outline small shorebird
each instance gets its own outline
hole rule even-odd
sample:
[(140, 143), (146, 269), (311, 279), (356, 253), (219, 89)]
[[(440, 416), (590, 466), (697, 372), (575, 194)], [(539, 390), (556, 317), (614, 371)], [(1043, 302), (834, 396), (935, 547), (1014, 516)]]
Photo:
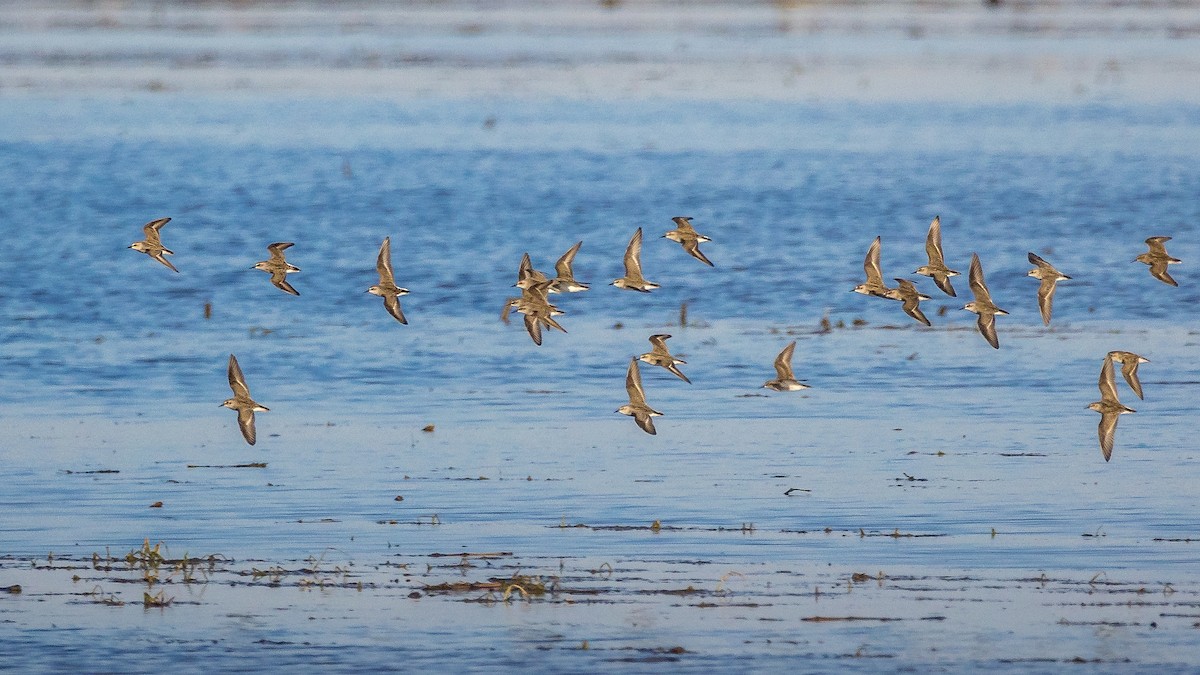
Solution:
[(154, 220), (149, 222), (143, 226), (145, 240), (136, 242), (127, 247), (144, 253), (176, 272), (180, 271), (163, 255), (173, 255), (174, 252), (164, 247), (161, 242), (160, 233), (161, 228), (172, 219), (168, 217)]
[(1180, 263), (1182, 261), (1167, 254), (1164, 243), (1172, 238), (1167, 236), (1155, 236), (1144, 240), (1149, 248), (1149, 252), (1141, 254), (1135, 258), (1133, 262), (1141, 262), (1148, 265), (1150, 273), (1156, 279), (1173, 286), (1178, 286), (1177, 282), (1171, 277), (1168, 271), (1168, 265)]
[(1071, 279), (1071, 277), (1062, 274), (1049, 263), (1032, 252), (1028, 252), (1028, 261), (1036, 266), (1026, 274), (1041, 281), (1038, 293), (1039, 308), (1045, 325), (1050, 324), (1054, 292), (1058, 281)]
[(524, 253), (518, 269), (518, 279), (514, 286), (525, 290), (536, 284), (548, 281), (545, 274), (533, 268), (531, 262), (528, 252)]
[(501, 316), (502, 322), (507, 325), (509, 321), (508, 317), (511, 309), (526, 295), (526, 291), (533, 286), (547, 281), (546, 275), (536, 270), (532, 266), (529, 254), (525, 251), (518, 268), (518, 281), (513, 286), (521, 289), (522, 293), (521, 297), (510, 297), (506, 299)]
[(541, 329), (543, 325), (567, 332), (552, 316), (563, 315), (562, 311), (548, 301), (547, 295), (551, 281), (547, 280), (523, 289), (521, 297), (509, 299), (506, 303), (501, 316), (502, 321), (508, 323), (508, 313), (514, 308), (524, 315), (524, 322), (528, 333), (536, 345), (542, 345), (542, 333)]
[(777, 391), (794, 391), (811, 388), (795, 379), (791, 363), (796, 342), (792, 340), (779, 354), (773, 363), (777, 374), (777, 379), (770, 380), (764, 383), (763, 387)]
[(556, 277), (552, 282), (549, 291), (556, 293), (566, 292), (570, 293), (589, 290), (589, 285), (575, 280), (572, 268), (573, 261), (582, 244), (581, 240), (572, 247), (555, 263)]
[(930, 322), (919, 307), (920, 301), (932, 299), (928, 296), (920, 293), (913, 282), (902, 278), (895, 278), (899, 285), (895, 292), (903, 303), (902, 308), (905, 313), (927, 326), (931, 326)]
[(685, 251), (693, 257), (710, 266), (715, 266), (698, 248), (700, 243), (712, 241), (709, 237), (699, 234), (690, 223), (692, 217), (675, 217), (671, 219), (677, 225), (676, 229), (669, 231), (662, 236), (673, 241), (680, 243)]
[(1109, 359), (1122, 364), (1122, 374), (1127, 383), (1139, 399), (1144, 399), (1141, 385), (1137, 374), (1140, 363), (1148, 363), (1149, 360), (1139, 355), (1125, 351), (1110, 351), (1107, 356)]
[(228, 378), (234, 397), (223, 402), (221, 406), (236, 410), (238, 414), (238, 421), (241, 432), (248, 444), (254, 445), (256, 441), (256, 434), (254, 413), (270, 410), (252, 399), (241, 369), (235, 356), (231, 354), (228, 366)]
[(1126, 413), (1133, 413), (1137, 411), (1120, 404), (1116, 392), (1114, 372), (1111, 359), (1106, 356), (1103, 362), (1098, 384), (1101, 395), (1101, 401), (1091, 403), (1086, 407), (1102, 414), (1098, 429), (1099, 440), (1103, 456), (1106, 462), (1110, 460), (1114, 444), (1115, 432), (1119, 416)]
[(380, 279), (379, 284), (370, 287), (366, 292), (383, 297), (384, 305), (388, 312), (402, 324), (408, 324), (399, 304), (398, 296), (409, 294), (409, 290), (396, 286), (391, 260), (390, 237), (385, 237), (377, 258), (377, 271)]
[(616, 412), (633, 417), (640, 428), (652, 435), (656, 435), (656, 430), (651, 418), (664, 414), (647, 406), (641, 379), (637, 358), (632, 358), (627, 372), (626, 387), (630, 403), (620, 407)]
[(286, 280), (286, 274), (302, 271), (286, 261), (283, 251), (295, 244), (291, 242), (277, 242), (271, 244), (267, 247), (270, 253), (270, 259), (256, 263), (253, 268), (267, 272), (271, 275), (270, 282), (281, 290), (290, 294), (298, 296), (299, 294)]
[(950, 282), (948, 277), (959, 276), (958, 272), (950, 269), (945, 265), (942, 249), (942, 242), (940, 222), (940, 216), (935, 216), (930, 226), (926, 241), (926, 251), (929, 261), (928, 265), (919, 267), (914, 273), (931, 277), (935, 283), (943, 292), (952, 297), (956, 297), (956, 293)]
[(686, 364), (686, 361), (673, 357), (670, 353), (665, 341), (672, 336), (668, 334), (658, 334), (648, 337), (649, 341), (652, 345), (652, 351), (639, 356), (638, 359), (651, 365), (663, 367), (684, 381), (690, 384), (691, 380), (677, 368), (676, 364)]
[(975, 300), (966, 304), (963, 309), (978, 314), (977, 324), (979, 332), (994, 348), (999, 349), (999, 344), (995, 326), (995, 315), (1005, 315), (1009, 314), (994, 304), (986, 285), (984, 275), (978, 255), (973, 252), (969, 273), (969, 285), (975, 296)]
[(660, 288), (659, 285), (648, 281), (643, 277), (641, 269), (640, 256), (642, 245), (643, 230), (639, 227), (631, 239), (624, 254), (624, 260), (625, 276), (615, 280), (610, 284), (622, 289), (631, 290), (647, 293), (653, 289)]
[(900, 299), (895, 289), (888, 288), (883, 282), (880, 261), (881, 239), (877, 236), (869, 247), (864, 260), (864, 269), (866, 276), (866, 282), (853, 288), (853, 292), (896, 300)]

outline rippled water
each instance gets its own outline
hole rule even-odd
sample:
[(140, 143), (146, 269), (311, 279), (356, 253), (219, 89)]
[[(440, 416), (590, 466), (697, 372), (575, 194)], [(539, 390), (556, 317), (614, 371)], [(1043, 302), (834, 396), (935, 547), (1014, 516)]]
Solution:
[[(122, 555), (148, 537), (174, 552), (257, 560), (230, 571), (321, 557), (374, 569), (400, 552), (416, 570), (430, 553), (512, 551), (518, 558), (504, 573), (558, 574), (561, 559), (579, 574), (608, 562), (629, 585), (714, 588), (728, 571), (751, 575), (733, 593), (772, 596), (786, 625), (826, 607), (798, 599), (852, 571), (942, 577), (986, 569), (969, 595), (989, 609), (1021, 610), (978, 589), (1047, 573), (1084, 585), (1100, 571), (1119, 583), (1171, 585), (1170, 611), (1200, 595), (1193, 544), (1165, 540), (1196, 539), (1193, 415), (1196, 286), (1185, 262), (1170, 289), (1131, 262), (1146, 235), (1172, 234), (1171, 253), (1193, 261), (1200, 181), (1192, 148), (1200, 117), (1193, 108), (975, 109), (729, 105), (699, 113), (684, 105), (583, 110), (524, 104), (509, 115), (488, 104), (401, 105), (327, 101), (173, 100), (138, 97), (69, 109), (37, 98), (13, 102), (6, 115), (64, 124), (41, 138), (5, 140), (0, 218), (8, 227), (2, 269), (4, 443), (9, 473), (0, 522), (11, 578), (28, 558)], [(551, 668), (622, 661), (667, 658), (707, 669), (738, 652), (740, 639), (783, 639), (734, 623), (717, 639), (703, 618), (636, 595), (573, 618), (533, 605), (499, 625), (475, 612), (419, 626), (397, 617), (390, 601), (438, 579), (396, 580), (370, 571), (367, 592), (325, 589), (317, 599), (282, 595), (284, 614), (237, 614), (222, 591), (196, 597), (165, 586), (180, 601), (134, 630), (177, 636), (158, 659), (196, 650), (203, 635), (168, 626), (208, 613), (224, 659), (250, 635), (284, 642), (263, 658), (312, 658), (301, 616), (325, 612), (336, 627), (317, 644), (366, 647), (365, 664), (389, 649), (351, 638), (362, 611), (428, 641), (447, 631), (470, 644), (550, 638), (549, 650), (600, 639), (593, 662), (558, 653)], [(931, 215), (942, 215), (948, 261), (962, 271), (978, 250), (999, 305), (1001, 350), (993, 352), (973, 329), (973, 317), (921, 279), (934, 329), (919, 328), (892, 303), (852, 294), (867, 243), (881, 234), (885, 274), (913, 276)], [(989, 624), (982, 616), (902, 596), (846, 612), (934, 620), (933, 630), (833, 626), (828, 645), (767, 649), (762, 667), (799, 654), (837, 656), (869, 647), (911, 664), (930, 658), (898, 646)], [(550, 333), (541, 348), (497, 316), (524, 250), (544, 270), (577, 239), (585, 241), (575, 271), (593, 290), (561, 299), (568, 334)], [(1116, 347), (1145, 353), (1145, 401), (1121, 421), (1113, 462), (1101, 461), (1090, 410), (1101, 355)], [(666, 413), (652, 438), (618, 414), (627, 359), (665, 330), (695, 385), (647, 367), (648, 400)], [(443, 109), (447, 140), (396, 131), (374, 143), (356, 136), (316, 140), (319, 130), (355, 116), (409, 119)], [(226, 409), (225, 359), (236, 352), (259, 402), (259, 445), (246, 447)], [(364, 289), (374, 281), (374, 254), (389, 235), (410, 326), (396, 324)], [(1024, 253), (1038, 250), (1075, 279), (1060, 286), (1052, 330), (1041, 327)], [(629, 235), (646, 228), (645, 273), (663, 289), (646, 296), (608, 288)], [(279, 293), (253, 265), (273, 240), (291, 240), (298, 299)], [(814, 386), (802, 394), (761, 396), (776, 351), (797, 338), (796, 370)], [(707, 269), (659, 236), (675, 214), (693, 215), (717, 268)], [(843, 142), (754, 147), (762, 131), (816, 118)], [(180, 275), (127, 248), (147, 219), (173, 216), (163, 233)], [(1020, 658), (1107, 658), (1091, 628), (1075, 628), (1060, 648), (1028, 646)], [(1125, 150), (1064, 143), (1082, 125), (1148, 140)], [(23, 626), (64, 620), (10, 598), (2, 611)], [(87, 599), (100, 614), (66, 621), (92, 637), (124, 635), (93, 623), (120, 611)], [(688, 147), (674, 114), (722, 129)], [(946, 655), (944, 663), (993, 663), (1008, 653), (968, 651)], [(1012, 590), (1048, 623), (1061, 619), (1020, 583)], [(73, 588), (137, 597), (105, 576)], [(674, 140), (663, 150), (649, 142), (657, 114)], [(892, 132), (910, 126), (941, 140), (930, 147)], [(54, 633), (22, 632), (22, 645), (60, 644)], [(1160, 619), (1177, 641), (1193, 619)], [(36, 597), (47, 577), (31, 575), (21, 597)], [(1128, 618), (1093, 617), (1118, 636)], [(239, 132), (205, 135), (210, 116)], [(521, 150), (536, 123), (553, 131)], [(1005, 143), (971, 140), (1004, 126)], [(414, 658), (438, 659), (437, 647), (412, 647)], [(266, 468), (191, 468), (265, 461)], [(666, 630), (635, 640), (645, 621)], [(877, 150), (853, 138), (887, 137)], [(679, 645), (699, 657), (654, 651)], [(824, 314), (840, 329), (818, 332)], [(677, 325), (685, 301), (691, 326)]]
[[(378, 97), (126, 92), (87, 96), (33, 94), (0, 98), (0, 445), (7, 475), (0, 497), (0, 589), (19, 583), (21, 593), (0, 593), (0, 662), (42, 669), (158, 669), (192, 656), (224, 669), (289, 664), (336, 671), (398, 663), (425, 668), (643, 669), (660, 662), (697, 670), (972, 668), (1043, 670), (1079, 657), (1096, 669), (1194, 670), (1198, 612), (1195, 410), (1200, 199), (1200, 110), (1194, 104), (1105, 101), (1018, 104), (659, 100), (604, 102), (539, 98), (382, 100)], [(524, 251), (543, 270), (580, 239), (575, 275), (593, 289), (557, 299), (568, 334), (548, 333), (541, 348), (498, 317)], [(941, 215), (948, 264), (964, 272), (978, 251), (1001, 316), (997, 352), (976, 333), (963, 276), (952, 299), (915, 274), (931, 217)], [(1144, 402), (1118, 382), (1123, 402), (1139, 410), (1121, 418), (1112, 462), (1101, 459), (1091, 410), (1101, 358), (1112, 348), (1143, 353)], [(664, 413), (652, 438), (620, 414), (626, 365), (663, 331), (694, 385), (644, 366), (648, 403)], [(917, 325), (893, 303), (852, 293), (867, 245), (879, 234), (885, 275), (920, 279), (933, 329)], [(227, 354), (236, 353), (261, 412), (256, 447), (245, 445), (225, 400)], [(366, 290), (382, 238), (389, 235), (409, 326), (398, 325)], [(1074, 279), (1059, 285), (1052, 329), (1042, 327), (1026, 252), (1037, 251)], [(644, 273), (663, 288), (645, 296), (609, 287), (635, 228), (645, 228)], [(299, 298), (282, 294), (253, 266), (272, 241), (290, 241)], [(1161, 284), (1133, 261), (1149, 235), (1170, 235), (1177, 289)], [(760, 389), (780, 348), (796, 339), (795, 371), (814, 388), (787, 396)], [(707, 268), (661, 237), (676, 215), (692, 215), (716, 268)], [(127, 247), (147, 220), (172, 216), (162, 233), (179, 275)], [(125, 555), (161, 540), (168, 559), (154, 585)], [(495, 579), (547, 580), (547, 594), (524, 597)], [(143, 591), (175, 599), (143, 610)]]

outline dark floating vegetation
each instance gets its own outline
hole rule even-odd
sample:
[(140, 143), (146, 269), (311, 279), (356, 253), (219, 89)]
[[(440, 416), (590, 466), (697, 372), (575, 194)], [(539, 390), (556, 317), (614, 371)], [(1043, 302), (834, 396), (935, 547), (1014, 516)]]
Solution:
[[(539, 607), (608, 606), (631, 617), (661, 616), (682, 624), (678, 633), (632, 626), (600, 635), (578, 622), (555, 623), (554, 634), (533, 645), (538, 650), (589, 655), (603, 662), (658, 663), (673, 660), (702, 663), (726, 655), (729, 643), (702, 633), (706, 621), (718, 621), (722, 632), (739, 625), (746, 644), (770, 645), (777, 655), (824, 659), (899, 659), (907, 625), (937, 624), (949, 642), (987, 629), (985, 614), (1018, 604), (1026, 631), (1054, 631), (1059, 640), (1075, 640), (1059, 654), (1049, 642), (1042, 653), (1034, 649), (1021, 663), (1097, 663), (1094, 652), (1075, 649), (1095, 638), (1093, 631), (1195, 630), (1200, 587), (1146, 578), (1117, 578), (1104, 572), (1007, 574), (996, 570), (964, 574), (930, 574), (904, 569), (871, 570), (824, 563), (782, 565), (777, 561), (727, 563), (718, 559), (657, 559), (653, 553), (643, 557), (609, 559), (581, 556), (526, 556), (508, 549), (392, 553), (367, 560), (334, 547), (300, 559), (270, 560), (171, 551), (166, 543), (145, 538), (141, 545), (118, 555), (107, 549), (84, 556), (50, 554), (35, 560), (0, 555), (0, 575), (5, 615), (19, 622), (25, 612), (44, 612), (55, 603), (107, 625), (124, 622), (110, 613), (128, 611), (172, 613), (173, 620), (186, 622), (212, 612), (200, 607), (255, 606), (272, 613), (298, 608), (294, 593), (314, 594), (320, 606), (379, 610), (410, 618), (422, 611), (415, 603), (450, 603), (491, 612), (519, 606), (522, 612), (503, 616), (536, 624), (558, 614), (539, 614)], [(649, 524), (622, 526), (559, 525), (568, 529), (610, 532), (617, 528), (663, 533), (752, 531), (752, 525), (711, 528), (665, 525), (657, 519)], [(1012, 654), (998, 648), (983, 655), (947, 647), (940, 657), (950, 669), (975, 667)], [(944, 535), (825, 528), (805, 532), (820, 535), (903, 538)], [(256, 635), (264, 645), (278, 643)]]
[[(1062, 576), (935, 575), (856, 571), (816, 565), (799, 569), (779, 569), (777, 563), (753, 563), (715, 571), (711, 560), (619, 560), (598, 562), (584, 558), (522, 557), (509, 550), (399, 554), (372, 561), (348, 559), (343, 552), (332, 548), (297, 561), (238, 560), (219, 554), (173, 556), (165, 543), (147, 540), (123, 555), (95, 552), (88, 559), (49, 554), (44, 561), (0, 557), (0, 576), (22, 575), (22, 583), (0, 586), (1, 593), (39, 603), (65, 597), (67, 603), (182, 611), (188, 605), (223, 602), (223, 594), (285, 588), (309, 591), (370, 593), (399, 601), (427, 598), (487, 605), (517, 602), (566, 604), (589, 603), (645, 604), (666, 602), (667, 606), (719, 611), (762, 612), (761, 620), (780, 621), (779, 608), (792, 607), (793, 621), (809, 624), (881, 624), (910, 621), (956, 622), (963, 619), (956, 608), (963, 603), (1006, 603), (1014, 593), (1031, 597), (1033, 607), (1044, 607), (1043, 620), (1061, 627), (1142, 627), (1193, 623), (1200, 600), (1200, 587), (1178, 587), (1172, 582), (1111, 579), (1103, 572), (1078, 577)], [(1142, 614), (1125, 616), (1112, 611), (1134, 611), (1139, 607), (1156, 608), (1153, 623)], [(943, 611), (926, 611), (931, 600)], [(877, 536), (905, 536), (897, 531)], [(854, 605), (842, 604), (855, 596)]]
[(879, 617), (857, 616), (808, 616), (800, 619), (801, 621), (817, 623), (830, 622), (890, 622), (910, 620), (931, 621), (942, 621), (946, 620), (946, 616), (937, 616), (917, 617), (914, 619), (907, 619), (900, 617)]
[(223, 465), (206, 465), (190, 464), (186, 465), (188, 469), (205, 468), (214, 468), (218, 469), (233, 468), (267, 468), (268, 464), (265, 462), (252, 462), (250, 463)]

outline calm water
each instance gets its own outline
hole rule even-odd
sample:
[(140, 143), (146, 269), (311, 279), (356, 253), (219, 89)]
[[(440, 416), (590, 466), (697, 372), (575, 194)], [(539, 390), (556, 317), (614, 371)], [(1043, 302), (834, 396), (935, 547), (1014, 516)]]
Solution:
[[(662, 662), (692, 670), (1058, 669), (1076, 657), (1095, 670), (1195, 671), (1200, 578), (1197, 572), (1196, 366), (1200, 198), (1200, 109), (1195, 104), (1106, 101), (1019, 104), (653, 100), (621, 103), (537, 98), (382, 100), (378, 97), (126, 92), (84, 96), (37, 93), (0, 98), (0, 447), (7, 472), (0, 498), (0, 588), (19, 583), (22, 593), (0, 593), (0, 668), (157, 671), (187, 658), (210, 668), (405, 669), (644, 670)], [(541, 348), (498, 318), (523, 251), (543, 270), (580, 239), (575, 275), (593, 289), (558, 300), (568, 334), (548, 333)], [(964, 272), (977, 251), (998, 305), (999, 351), (976, 333), (963, 276), (952, 299), (910, 272), (923, 262), (925, 230), (940, 214), (948, 264)], [(1092, 402), (1102, 355), (1115, 348), (1143, 353), (1144, 402), (1118, 382), (1123, 402), (1139, 411), (1121, 418), (1112, 462), (1101, 459)], [(656, 332), (669, 332), (691, 386), (660, 369), (642, 368), (649, 403), (665, 413), (653, 438), (619, 414), (626, 366)], [(868, 243), (879, 234), (885, 275), (920, 279), (933, 329), (918, 326), (893, 303), (852, 293)], [(225, 408), (227, 355), (237, 354), (261, 412), (256, 447), (246, 446)], [(409, 326), (398, 325), (366, 291), (382, 237), (389, 235)], [(1026, 252), (1037, 251), (1074, 279), (1059, 285), (1052, 329), (1042, 327)], [(648, 296), (613, 289), (624, 247), (637, 226), (645, 228), (644, 273), (663, 287)], [(174, 558), (217, 556), (189, 575), (165, 564), (155, 585), (123, 557), (148, 539)], [(272, 241), (290, 241), (299, 298), (282, 294), (252, 267)], [(1131, 260), (1154, 234), (1170, 235), (1177, 289), (1161, 284)], [(814, 388), (788, 396), (763, 390), (775, 353), (796, 339), (795, 371)], [(675, 215), (692, 215), (716, 268), (707, 268), (661, 237)], [(125, 247), (161, 216), (180, 275)], [(547, 595), (504, 597), (491, 578), (550, 581)], [(175, 600), (144, 610), (143, 591)]]

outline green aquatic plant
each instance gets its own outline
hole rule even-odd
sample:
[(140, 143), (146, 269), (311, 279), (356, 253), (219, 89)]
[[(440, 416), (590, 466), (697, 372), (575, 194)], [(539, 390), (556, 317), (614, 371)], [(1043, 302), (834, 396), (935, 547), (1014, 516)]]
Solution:
[(146, 608), (158, 607), (159, 608), (167, 607), (173, 602), (174, 598), (167, 598), (164, 591), (159, 591), (159, 593), (152, 595), (148, 592), (143, 592), (143, 606)]
[(263, 578), (267, 578), (270, 583), (277, 586), (288, 572), (281, 567), (277, 565), (265, 570), (261, 570), (257, 568), (252, 568), (250, 574), (253, 579), (257, 580)]
[(159, 550), (166, 544), (160, 541), (151, 548), (148, 538), (146, 538), (141, 549), (132, 549), (125, 557), (126, 562), (131, 566), (137, 566), (145, 568), (156, 568), (166, 560)]
[(101, 586), (97, 585), (86, 595), (90, 595), (95, 598), (94, 603), (109, 606), (123, 606), (127, 603), (117, 598), (114, 594), (105, 595)]
[(488, 583), (491, 587), (490, 592), (500, 592), (502, 602), (509, 602), (514, 593), (519, 593), (524, 600), (531, 601), (534, 596), (543, 596), (549, 592), (556, 592), (559, 585), (559, 580), (556, 576), (545, 580), (541, 576), (523, 575), (517, 570), (510, 578), (491, 578)]
[[(316, 587), (322, 589), (328, 584), (337, 584), (344, 585), (349, 583), (348, 579), (350, 572), (340, 566), (334, 566), (330, 572), (326, 573), (321, 570), (325, 556), (333, 548), (328, 548), (318, 557), (310, 556), (305, 560), (310, 566), (299, 571), (310, 575), (301, 578), (297, 585), (302, 589), (306, 590)], [(340, 582), (331, 575), (340, 575)]]

